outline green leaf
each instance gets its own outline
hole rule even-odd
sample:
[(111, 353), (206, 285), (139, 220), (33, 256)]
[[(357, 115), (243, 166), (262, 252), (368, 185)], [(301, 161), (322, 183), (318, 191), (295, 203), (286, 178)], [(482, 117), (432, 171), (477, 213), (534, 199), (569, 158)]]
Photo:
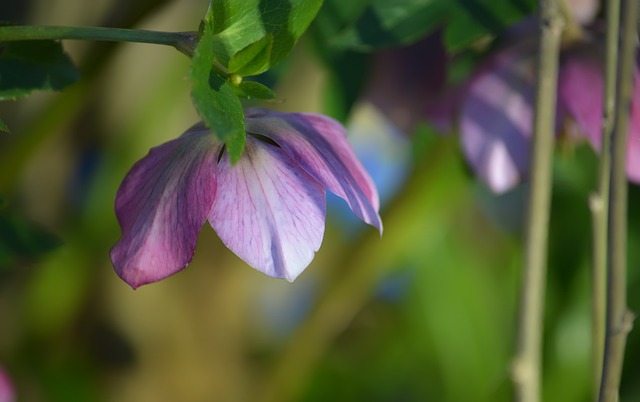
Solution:
[(59, 90), (73, 83), (79, 78), (79, 74), (70, 59), (64, 52), (60, 43), (54, 41), (44, 40), (42, 41), (28, 41), (0, 42), (0, 99), (13, 99), (27, 95), (34, 90)]
[(258, 82), (252, 81), (244, 81), (238, 86), (239, 95), (247, 99), (254, 99), (269, 100), (275, 98), (275, 93), (268, 87)]
[(458, 51), (484, 36), (497, 34), (510, 25), (531, 14), (536, 8), (535, 0), (358, 0), (351, 2), (340, 0), (327, 0), (327, 4), (321, 11), (317, 19), (319, 28), (327, 43), (334, 47), (362, 51), (373, 51), (380, 48), (410, 44), (422, 38), (440, 27), (444, 27), (446, 44), (450, 50)]
[(191, 95), (195, 107), (207, 126), (211, 129), (215, 136), (225, 143), (232, 162), (235, 163), (241, 156), (245, 140), (244, 115), (242, 106), (230, 82), (212, 71), (213, 61), (213, 33), (208, 23), (205, 23), (204, 29), (198, 45), (195, 49), (189, 76), (193, 84)]
[(10, 131), (7, 125), (1, 120), (0, 121), (0, 132), (3, 132), (10, 133)]
[[(357, 18), (348, 25), (345, 29), (330, 40), (331, 44), (338, 47), (354, 49), (365, 51), (370, 51), (380, 48), (408, 44), (417, 40), (441, 25), (453, 1), (449, 0), (370, 0), (367, 5), (362, 8)], [(346, 5), (344, 0), (333, 0), (334, 10), (352, 6)]]
[(322, 4), (323, 0), (213, 0), (205, 20), (211, 21), (215, 33), (213, 50), (217, 60), (225, 67), (229, 66), (231, 58), (237, 53), (271, 33), (273, 39), (272, 51), (269, 56), (266, 68), (270, 68), (282, 60), (288, 53), (315, 17)]
[(8, 208), (0, 209), (0, 273), (17, 263), (34, 261), (42, 255), (54, 249), (60, 245), (60, 240), (48, 232), (29, 222), (16, 211)]
[(256, 75), (266, 71), (269, 67), (269, 61), (273, 46), (273, 34), (267, 34), (262, 38), (244, 48), (231, 57), (228, 68), (230, 73), (235, 73), (244, 76)]
[(463, 49), (482, 37), (486, 35), (494, 35), (499, 33), (509, 26), (534, 12), (536, 8), (536, 0), (458, 0), (452, 3), (452, 15), (450, 21), (445, 30), (445, 44), (450, 51), (457, 51)]

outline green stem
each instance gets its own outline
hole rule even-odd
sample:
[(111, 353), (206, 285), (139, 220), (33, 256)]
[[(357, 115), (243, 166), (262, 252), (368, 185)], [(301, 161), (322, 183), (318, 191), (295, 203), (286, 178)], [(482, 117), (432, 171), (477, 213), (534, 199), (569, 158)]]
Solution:
[(634, 83), (635, 47), (637, 24), (640, 5), (637, 0), (625, 0), (622, 16), (621, 47), (620, 61), (618, 65), (616, 110), (613, 134), (611, 140), (611, 151), (612, 165), (610, 178), (608, 230), (607, 289), (607, 323), (600, 395), (600, 402), (617, 402), (627, 335), (631, 329), (633, 318), (626, 305), (626, 269), (627, 247), (627, 192), (626, 159), (631, 102)]
[(28, 40), (58, 40), (69, 39), (126, 42), (148, 43), (172, 46), (188, 56), (192, 56), (196, 36), (196, 32), (166, 32), (130, 29), (95, 27), (44, 26), (0, 26), (0, 42)]
[(559, 51), (564, 22), (558, 0), (544, 0), (540, 2), (541, 12), (541, 38), (539, 55), (535, 110), (533, 146), (531, 165), (531, 180), (528, 204), (525, 239), (525, 259), (521, 293), (516, 355), (514, 361), (512, 375), (516, 393), (516, 400), (520, 402), (538, 402), (541, 398), (541, 347), (542, 341), (547, 252), (547, 239), (550, 209), (553, 152)]
[(597, 192), (590, 197), (590, 208), (592, 215), (593, 234), (592, 243), (592, 347), (594, 400), (598, 400), (602, 370), (606, 324), (607, 240), (608, 214), (611, 164), (610, 149), (614, 120), (616, 89), (616, 81), (618, 64), (618, 38), (620, 11), (620, 0), (608, 0), (607, 5), (606, 62), (605, 67), (605, 84), (603, 108), (604, 123), (603, 127)]

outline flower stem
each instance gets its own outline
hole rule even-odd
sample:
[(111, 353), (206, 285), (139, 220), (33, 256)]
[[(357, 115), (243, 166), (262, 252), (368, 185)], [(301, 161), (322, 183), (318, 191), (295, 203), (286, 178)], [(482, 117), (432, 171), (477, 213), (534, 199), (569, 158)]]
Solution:
[(637, 24), (640, 5), (637, 0), (625, 0), (622, 13), (621, 48), (620, 60), (618, 66), (615, 120), (610, 149), (612, 161), (610, 177), (608, 231), (607, 286), (606, 331), (600, 397), (601, 402), (617, 402), (627, 335), (632, 327), (633, 315), (626, 306), (626, 269), (627, 247), (627, 192), (626, 159), (631, 99), (634, 85), (635, 47)]
[(602, 371), (603, 354), (606, 325), (605, 321), (606, 317), (607, 247), (607, 237), (611, 160), (610, 154), (611, 138), (614, 125), (617, 67), (618, 69), (618, 42), (620, 10), (620, 0), (608, 0), (607, 5), (606, 59), (605, 70), (605, 83), (603, 109), (604, 122), (603, 126), (597, 191), (590, 198), (590, 208), (592, 215), (592, 345), (594, 400), (598, 400)]
[(550, 209), (552, 178), (553, 145), (554, 141), (558, 62), (562, 31), (564, 26), (564, 21), (558, 0), (541, 0), (540, 4), (541, 10), (541, 37), (538, 66), (534, 126), (534, 133), (531, 166), (531, 180), (526, 221), (524, 268), (521, 293), (519, 320), (517, 331), (517, 350), (513, 366), (512, 377), (515, 387), (517, 402), (538, 402), (541, 398), (541, 353), (547, 253), (547, 239)]
[(192, 56), (196, 36), (196, 32), (167, 32), (117, 28), (91, 27), (47, 26), (0, 26), (0, 42), (28, 40), (56, 40), (71, 39), (124, 42), (151, 43), (172, 46), (188, 56)]

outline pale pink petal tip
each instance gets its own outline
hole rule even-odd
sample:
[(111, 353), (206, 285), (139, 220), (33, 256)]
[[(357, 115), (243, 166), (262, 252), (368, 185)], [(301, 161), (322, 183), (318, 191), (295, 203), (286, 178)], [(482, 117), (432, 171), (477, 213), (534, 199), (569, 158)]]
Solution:
[(0, 366), (0, 402), (16, 402), (16, 395), (14, 387), (8, 373), (4, 370), (2, 366)]

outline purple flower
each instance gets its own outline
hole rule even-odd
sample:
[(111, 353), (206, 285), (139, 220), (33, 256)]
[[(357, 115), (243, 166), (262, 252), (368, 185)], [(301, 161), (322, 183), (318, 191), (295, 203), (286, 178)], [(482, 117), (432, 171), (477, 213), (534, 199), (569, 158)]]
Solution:
[[(572, 50), (565, 56), (559, 76), (559, 98), (573, 118), (582, 132), (596, 150), (600, 151), (601, 147), (603, 124), (604, 66), (603, 67), (604, 56), (603, 49), (596, 46), (589, 46), (585, 45)], [(632, 182), (640, 183), (640, 72), (636, 64), (634, 75), (634, 86), (630, 111), (629, 134), (627, 152), (627, 176)]]
[(8, 375), (0, 365), (0, 402), (12, 402), (16, 400), (16, 397), (13, 385)]
[[(502, 193), (510, 190), (528, 176), (533, 119), (537, 43), (532, 41), (521, 40), (494, 53), (482, 64), (462, 87), (456, 89), (445, 103), (454, 103), (458, 119), (463, 152), (471, 167), (493, 192)], [(594, 41), (584, 41), (564, 50), (562, 54), (559, 69), (556, 117), (556, 126), (558, 134), (569, 119), (573, 120), (578, 128), (577, 139), (587, 138), (596, 150), (600, 149), (603, 115), (603, 60), (601, 47)], [(640, 183), (640, 86), (635, 84), (632, 107), (627, 160), (627, 172), (630, 180)], [(640, 74), (636, 68), (636, 84)]]
[(512, 188), (522, 180), (528, 173), (532, 127), (534, 89), (535, 81), (535, 56), (536, 44), (532, 42), (524, 42), (509, 47), (494, 54), (476, 71), (469, 81), (460, 99), (459, 112), (459, 127), (463, 152), (469, 163), (479, 177), (496, 193), (502, 193)]
[(358, 218), (382, 231), (377, 190), (346, 140), (344, 128), (332, 119), (319, 115), (295, 113), (289, 114), (250, 108), (245, 112), (247, 136), (242, 158), (232, 166), (222, 143), (201, 123), (190, 128), (181, 137), (154, 148), (130, 170), (117, 193), (115, 204), (116, 214), (122, 229), (122, 239), (111, 249), (111, 259), (118, 275), (133, 288), (160, 280), (185, 268), (192, 259), (199, 231), (207, 220), (226, 246), (251, 266), (272, 277), (294, 280), (308, 265), (322, 242), (325, 216), (325, 189), (344, 199)]

